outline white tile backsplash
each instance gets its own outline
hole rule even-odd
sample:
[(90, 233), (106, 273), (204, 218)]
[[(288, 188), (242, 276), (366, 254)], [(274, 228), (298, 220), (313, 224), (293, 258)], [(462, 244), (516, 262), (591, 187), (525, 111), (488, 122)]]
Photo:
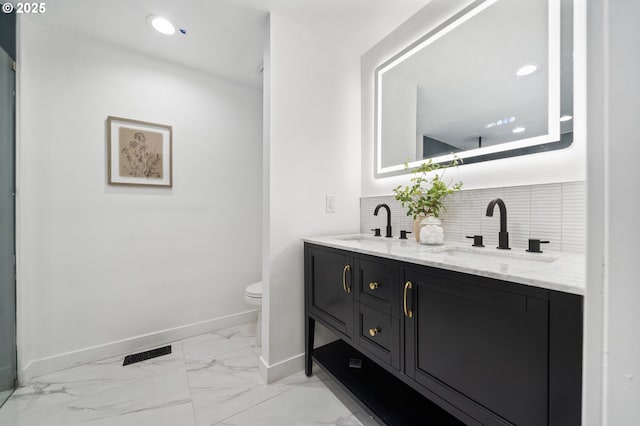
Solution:
[(561, 251), (562, 227), (562, 191), (561, 184), (556, 184), (536, 185), (531, 188), (531, 226), (530, 228), (531, 238), (537, 238), (550, 241), (550, 243), (542, 246), (543, 251), (545, 246), (550, 250)]
[(503, 199), (507, 208), (507, 213), (508, 221), (507, 226), (510, 239), (510, 245), (517, 247), (527, 247), (531, 232), (530, 230), (531, 216), (531, 187), (511, 187), (505, 189)]
[[(486, 217), (487, 204), (494, 198), (502, 198), (507, 208), (507, 227), (510, 239), (510, 246), (514, 248), (527, 248), (529, 238), (534, 238), (551, 241), (548, 245), (543, 245), (541, 249), (581, 253), (585, 253), (586, 183), (576, 182), (460, 191), (448, 197), (445, 203), (447, 210), (440, 215), (445, 229), (445, 241), (472, 243), (465, 236), (484, 235), (484, 245), (496, 247), (499, 228), (499, 212), (497, 206), (493, 217)], [(374, 208), (381, 203), (387, 203), (391, 209), (393, 233), (396, 238), (401, 230), (413, 230), (413, 221), (392, 194), (391, 196), (365, 197), (361, 198), (361, 232), (369, 234), (371, 228), (381, 228), (383, 236), (386, 224), (386, 211), (382, 210), (378, 217), (373, 216)]]
[(585, 252), (586, 230), (586, 217), (585, 213), (586, 195), (586, 187), (583, 182), (577, 182), (564, 184), (562, 190), (562, 232), (563, 250), (575, 252)]

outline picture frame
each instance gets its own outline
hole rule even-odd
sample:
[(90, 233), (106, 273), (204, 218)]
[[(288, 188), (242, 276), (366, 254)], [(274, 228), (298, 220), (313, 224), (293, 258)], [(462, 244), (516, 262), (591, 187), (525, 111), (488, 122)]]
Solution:
[(172, 187), (172, 126), (135, 120), (120, 117), (108, 116), (107, 121), (108, 163), (108, 185), (126, 185)]

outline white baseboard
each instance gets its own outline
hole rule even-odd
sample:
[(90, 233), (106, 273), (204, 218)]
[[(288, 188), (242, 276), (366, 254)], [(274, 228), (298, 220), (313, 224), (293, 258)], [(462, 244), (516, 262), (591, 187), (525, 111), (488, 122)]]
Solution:
[(137, 352), (157, 346), (164, 345), (201, 334), (257, 320), (257, 309), (221, 317), (164, 330), (74, 351), (69, 352), (31, 361), (25, 367), (20, 369), (18, 373), (19, 385), (25, 384), (35, 377), (80, 365), (120, 355)]
[(261, 375), (267, 384), (270, 384), (276, 381), (295, 373), (304, 369), (304, 353), (302, 353), (271, 365), (267, 365), (263, 357), (260, 357), (259, 367)]

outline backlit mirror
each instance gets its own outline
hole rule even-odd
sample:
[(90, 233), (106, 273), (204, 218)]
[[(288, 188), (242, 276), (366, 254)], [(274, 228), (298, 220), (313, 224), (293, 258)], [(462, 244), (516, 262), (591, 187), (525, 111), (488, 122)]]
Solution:
[(376, 119), (375, 126), (376, 176), (405, 173), (404, 163), (408, 161), (413, 168), (429, 158), (436, 162), (448, 162), (454, 153), (466, 164), (563, 148), (571, 144), (573, 128), (572, 4), (570, 0), (477, 0), (376, 69)]

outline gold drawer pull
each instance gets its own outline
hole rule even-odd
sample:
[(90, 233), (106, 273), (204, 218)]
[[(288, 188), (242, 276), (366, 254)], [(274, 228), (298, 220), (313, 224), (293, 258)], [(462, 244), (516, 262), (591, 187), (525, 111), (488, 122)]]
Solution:
[(372, 290), (377, 290), (375, 289), (379, 288), (379, 284), (376, 282), (370, 282), (369, 284), (369, 288)]
[(413, 312), (407, 308), (407, 293), (409, 289), (412, 289), (412, 283), (411, 281), (407, 281), (404, 287), (404, 302), (403, 306), (404, 310), (405, 317), (412, 318)]
[(343, 287), (344, 291), (348, 294), (352, 291), (351, 290), (350, 286), (347, 285), (346, 278), (347, 272), (351, 271), (350, 270), (350, 265), (346, 264), (343, 270)]
[(382, 331), (379, 327), (374, 327), (376, 328), (369, 329), (369, 333), (372, 338)]

